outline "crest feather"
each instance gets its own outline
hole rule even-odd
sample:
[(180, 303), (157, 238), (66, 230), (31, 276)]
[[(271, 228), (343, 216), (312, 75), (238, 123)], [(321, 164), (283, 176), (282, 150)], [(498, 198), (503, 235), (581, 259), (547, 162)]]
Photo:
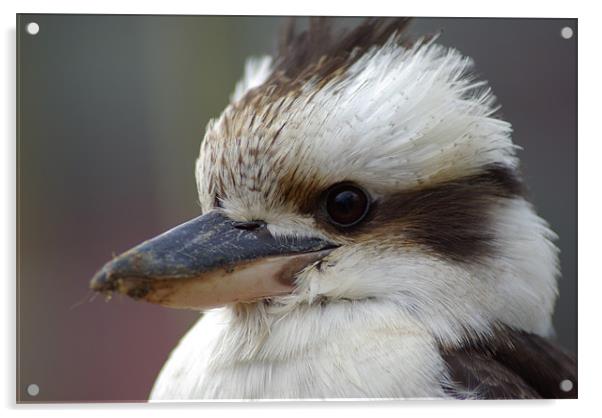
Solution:
[(310, 18), (309, 29), (297, 34), (295, 32), (295, 20), (291, 19), (285, 30), (280, 43), (278, 56), (276, 62), (275, 72), (289, 79), (305, 78), (301, 76), (309, 69), (320, 69), (317, 75), (323, 78), (337, 71), (343, 66), (347, 67), (357, 60), (365, 51), (375, 46), (381, 46), (393, 36), (397, 36), (401, 42), (408, 40), (402, 38), (402, 34), (408, 26), (410, 18), (404, 17), (384, 19), (374, 18), (367, 19), (353, 29), (345, 32), (333, 34), (332, 18), (320, 17)]
[(342, 74), (372, 48), (381, 47), (394, 37), (396, 43), (409, 47), (411, 43), (404, 33), (410, 21), (408, 17), (386, 18), (369, 18), (353, 29), (335, 32), (333, 28), (333, 18), (325, 17), (312, 17), (309, 21), (309, 29), (297, 33), (294, 17), (283, 28), (281, 38), (271, 74), (264, 79), (262, 83), (244, 91), (246, 93), (240, 97), (248, 104), (267, 94), (274, 100), (278, 98), (298, 94), (307, 81), (316, 80), (318, 89)]

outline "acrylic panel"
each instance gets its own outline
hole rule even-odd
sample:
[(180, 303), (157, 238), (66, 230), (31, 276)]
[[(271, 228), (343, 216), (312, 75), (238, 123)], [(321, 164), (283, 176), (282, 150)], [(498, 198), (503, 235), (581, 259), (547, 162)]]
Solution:
[[(207, 124), (227, 107), (249, 57), (278, 56), (278, 40), (290, 19), (277, 16), (76, 15), (22, 14), (17, 16), (18, 191), (17, 400), (23, 403), (76, 402), (146, 402), (161, 369), (180, 340), (199, 319), (201, 309), (226, 304), (206, 317), (215, 322), (184, 341), (155, 394), (161, 399), (254, 398), (455, 398), (576, 397), (576, 379), (562, 368), (577, 351), (577, 19), (415, 18), (408, 23), (332, 17), (333, 35), (298, 17), (295, 35), (276, 61), (255, 61), (254, 76), (234, 96), (228, 116), (208, 128), (205, 164), (195, 166)], [(194, 287), (161, 293), (149, 276), (192, 282), (208, 272), (220, 271), (213, 292), (196, 299)], [(206, 217), (134, 260), (119, 256), (127, 249), (204, 213)], [(89, 282), (113, 258), (124, 264), (108, 266), (124, 275), (95, 293)], [(513, 384), (474, 388), (470, 380), (491, 372)], [(548, 321), (554, 300), (554, 251), (548, 240), (557, 245), (560, 272), (551, 328)], [(549, 236), (522, 200), (529, 201), (558, 237)], [(472, 57), (474, 81), (461, 74), (467, 64), (460, 56)], [(363, 25), (366, 31), (348, 39), (341, 33)], [(389, 24), (403, 26), (403, 40), (397, 41)], [(257, 270), (256, 263), (276, 259), (268, 270)], [(195, 309), (175, 309), (144, 301), (165, 303)], [(488, 103), (487, 85), (495, 96), (495, 104)], [(203, 244), (200, 231), (215, 237)], [(542, 364), (528, 365), (535, 352)], [(127, 274), (143, 281), (131, 285)], [(514, 151), (521, 163), (513, 167)]]

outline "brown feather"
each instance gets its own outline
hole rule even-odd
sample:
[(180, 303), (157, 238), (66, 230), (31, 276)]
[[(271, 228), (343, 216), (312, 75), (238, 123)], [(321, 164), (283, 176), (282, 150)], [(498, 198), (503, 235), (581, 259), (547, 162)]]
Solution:
[(398, 43), (410, 44), (410, 40), (402, 35), (411, 19), (406, 17), (388, 18), (369, 18), (353, 29), (346, 32), (333, 33), (333, 18), (325, 17), (311, 17), (308, 30), (297, 33), (295, 29), (295, 19), (290, 19), (283, 29), (273, 72), (262, 85), (250, 90), (240, 101), (239, 105), (257, 105), (265, 102), (267, 97), (274, 102), (280, 97), (298, 94), (302, 86), (310, 79), (316, 79), (316, 91), (336, 77), (340, 76), (370, 48), (382, 45), (393, 36), (398, 36)]
[[(294, 79), (307, 72), (308, 68), (319, 69), (318, 75), (322, 78), (326, 77), (342, 65), (348, 66), (360, 57), (362, 53), (371, 47), (382, 45), (394, 34), (402, 35), (411, 19), (406, 17), (390, 18), (369, 18), (353, 29), (347, 32), (342, 32), (334, 36), (332, 27), (333, 18), (323, 17), (312, 17), (309, 23), (309, 29), (298, 34), (295, 31), (295, 20), (290, 20), (281, 39), (278, 56), (276, 62), (275, 73), (279, 73), (290, 79)], [(317, 67), (313, 66), (322, 60), (323, 65)]]
[[(576, 363), (573, 357), (557, 345), (538, 335), (517, 331), (505, 326), (499, 326), (490, 338), (472, 341), (459, 348), (441, 347), (441, 354), (447, 365), (453, 385), (445, 390), (453, 396), (464, 397), (466, 393), (475, 392), (478, 397), (486, 399), (563, 398), (577, 398), (577, 384)], [(560, 388), (563, 380), (570, 380), (572, 384), (571, 390), (565, 391)]]

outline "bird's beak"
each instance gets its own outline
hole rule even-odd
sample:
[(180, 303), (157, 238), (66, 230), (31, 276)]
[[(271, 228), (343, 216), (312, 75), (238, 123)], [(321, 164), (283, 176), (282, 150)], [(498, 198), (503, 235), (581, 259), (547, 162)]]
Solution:
[(294, 288), (295, 275), (309, 265), (318, 261), (335, 248), (332, 243), (316, 238), (274, 238), (263, 222), (243, 223), (232, 221), (219, 212), (213, 211), (185, 223), (139, 245), (108, 262), (91, 280), (91, 289), (104, 293), (120, 292), (136, 299), (177, 308), (206, 309), (230, 303), (250, 301), (290, 293)]

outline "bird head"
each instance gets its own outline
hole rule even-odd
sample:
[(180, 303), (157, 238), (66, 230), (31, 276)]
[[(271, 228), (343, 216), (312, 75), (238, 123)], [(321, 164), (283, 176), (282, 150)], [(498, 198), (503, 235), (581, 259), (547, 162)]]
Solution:
[(202, 215), (138, 246), (109, 262), (94, 278), (91, 287), (102, 292), (120, 292), (139, 299), (168, 306), (201, 310), (226, 305), (294, 307), (381, 300), (394, 304), (443, 338), (455, 338), (468, 330), (478, 332), (498, 322), (543, 334), (551, 332), (550, 318), (556, 296), (557, 250), (551, 242), (553, 234), (525, 200), (509, 123), (496, 117), (497, 106), (488, 85), (472, 76), (472, 61), (457, 51), (437, 44), (434, 38), (410, 42), (403, 33), (407, 19), (372, 20), (336, 37), (325, 20), (312, 21), (308, 30), (296, 35), (292, 29), (285, 36), (277, 56), (250, 60), (226, 110), (207, 127), (195, 168)]

